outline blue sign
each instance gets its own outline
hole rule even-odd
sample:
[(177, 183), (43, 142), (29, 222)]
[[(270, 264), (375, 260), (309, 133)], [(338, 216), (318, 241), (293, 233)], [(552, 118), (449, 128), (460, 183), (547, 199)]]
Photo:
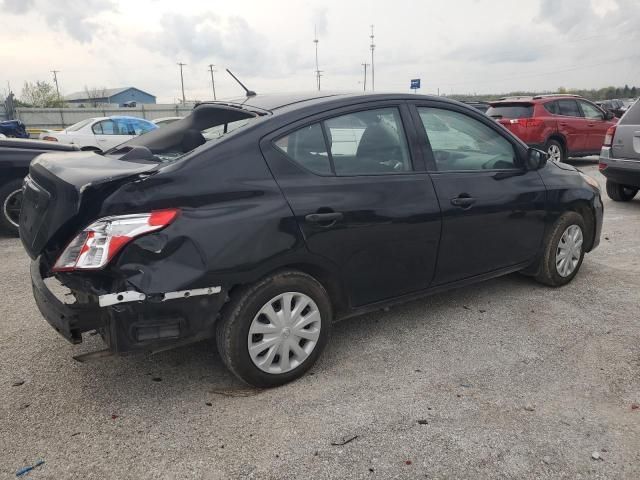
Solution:
[(411, 84), (410, 88), (413, 89), (417, 89), (421, 88), (421, 79), (411, 79)]

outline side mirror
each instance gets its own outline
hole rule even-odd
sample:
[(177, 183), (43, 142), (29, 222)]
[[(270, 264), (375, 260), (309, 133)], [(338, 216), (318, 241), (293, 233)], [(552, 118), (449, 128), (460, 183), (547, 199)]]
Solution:
[(548, 154), (541, 150), (534, 148), (529, 148), (527, 154), (527, 164), (526, 166), (528, 170), (537, 170), (542, 168), (546, 165), (548, 158)]
[(615, 119), (615, 115), (612, 111), (608, 110), (606, 110), (604, 116), (605, 120), (612, 120), (614, 117)]

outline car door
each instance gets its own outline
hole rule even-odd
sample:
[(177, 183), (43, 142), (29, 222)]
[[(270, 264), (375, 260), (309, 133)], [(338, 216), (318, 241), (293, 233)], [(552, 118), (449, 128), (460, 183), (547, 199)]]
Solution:
[(567, 149), (569, 153), (576, 152), (582, 152), (587, 150), (586, 143), (589, 128), (586, 119), (584, 118), (576, 100), (571, 98), (557, 100), (558, 109), (557, 126), (559, 132), (565, 137), (567, 144)]
[(96, 145), (100, 150), (105, 151), (110, 149), (134, 137), (132, 135), (128, 135), (129, 129), (129, 125), (121, 119), (106, 119), (94, 124), (92, 128), (95, 138)]
[(440, 285), (510, 267), (520, 266), (534, 258), (543, 242), (546, 190), (538, 171), (528, 171), (522, 166), (526, 148), (510, 135), (488, 119), (453, 105), (436, 102), (416, 103), (414, 118), (420, 126), (427, 164), (441, 206), (443, 222), (438, 262), (433, 285)]
[(604, 138), (608, 129), (613, 123), (609, 121), (605, 120), (604, 112), (602, 111), (594, 105), (584, 100), (580, 100), (578, 101), (586, 121), (588, 127), (588, 131), (585, 143), (585, 150), (589, 152), (599, 153), (603, 144)]
[(434, 273), (440, 232), (440, 211), (433, 186), (424, 168), (421, 153), (415, 150), (416, 135), (405, 103), (376, 103), (343, 108), (312, 117), (284, 128), (263, 139), (261, 149), (296, 218), (310, 252), (330, 264), (339, 272), (351, 304), (355, 307), (425, 289), (430, 285)]

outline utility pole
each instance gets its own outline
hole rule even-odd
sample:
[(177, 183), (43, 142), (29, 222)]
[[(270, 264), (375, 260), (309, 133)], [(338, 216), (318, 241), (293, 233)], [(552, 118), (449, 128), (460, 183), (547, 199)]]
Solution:
[(315, 53), (316, 74), (317, 88), (319, 92), (321, 88), (321, 71), (319, 70), (318, 51), (318, 45), (319, 41), (317, 35), (317, 27), (314, 26), (314, 33)]
[(217, 100), (216, 96), (215, 85), (214, 76), (214, 72), (213, 67), (215, 67), (215, 65), (211, 64), (209, 64), (209, 70), (211, 74), (212, 87), (213, 91), (214, 100)]
[(371, 33), (370, 37), (371, 41), (370, 45), (371, 55), (371, 90), (375, 92), (375, 87), (374, 66), (374, 51), (375, 47), (374, 40), (374, 26), (372, 23), (371, 28)]
[(180, 69), (181, 82), (182, 94), (182, 99), (183, 107), (186, 103), (185, 94), (184, 90), (183, 71), (183, 66), (186, 66), (186, 64), (181, 62), (178, 62), (177, 65), (179, 65)]
[(57, 78), (57, 73), (60, 73), (60, 71), (56, 70), (52, 70), (51, 72), (53, 75), (54, 81), (56, 88), (57, 95), (58, 99), (60, 99), (60, 95), (59, 86)]
[(361, 64), (364, 68), (364, 78), (363, 87), (363, 91), (366, 91), (367, 77), (367, 67), (370, 65), (367, 63), (363, 63)]

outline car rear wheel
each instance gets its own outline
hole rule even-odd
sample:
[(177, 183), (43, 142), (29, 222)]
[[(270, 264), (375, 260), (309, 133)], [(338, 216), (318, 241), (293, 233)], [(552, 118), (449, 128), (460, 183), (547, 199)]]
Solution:
[(575, 277), (581, 266), (584, 256), (584, 250), (586, 231), (584, 219), (576, 212), (566, 212), (557, 220), (546, 237), (543, 255), (538, 273), (535, 278), (540, 282), (550, 286), (557, 287), (567, 284)]
[(216, 327), (216, 339), (219, 352), (224, 363), (235, 375), (248, 384), (262, 388), (279, 386), (302, 376), (318, 359), (328, 340), (331, 328), (332, 317), (330, 300), (324, 287), (311, 276), (297, 271), (285, 271), (273, 275), (253, 285), (234, 292)]
[(566, 158), (562, 144), (556, 140), (549, 140), (546, 145), (546, 150), (549, 156), (549, 159), (558, 162), (565, 162)]
[(632, 200), (638, 192), (638, 188), (632, 188), (607, 180), (606, 183), (606, 190), (608, 195), (612, 200), (620, 202), (624, 202)]
[(22, 199), (22, 180), (18, 179), (10, 182), (0, 188), (0, 205), (3, 207), (0, 215), (0, 229), (4, 232), (13, 235), (18, 235), (19, 218)]

